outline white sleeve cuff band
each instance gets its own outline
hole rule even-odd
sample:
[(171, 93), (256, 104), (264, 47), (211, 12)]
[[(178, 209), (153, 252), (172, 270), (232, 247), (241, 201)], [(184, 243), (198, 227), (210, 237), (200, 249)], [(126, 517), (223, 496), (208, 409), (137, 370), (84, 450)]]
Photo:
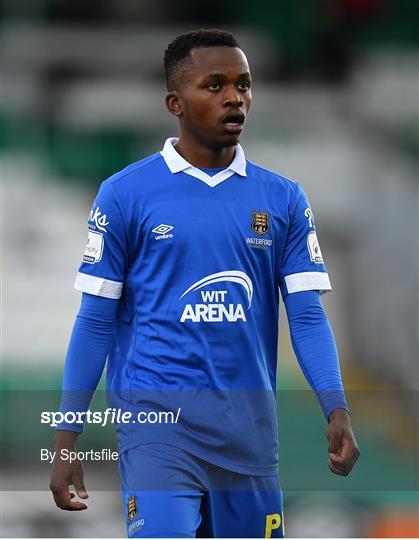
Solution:
[(299, 273), (293, 274), (284, 277), (288, 293), (292, 293), (311, 290), (318, 290), (322, 292), (330, 291), (332, 289), (328, 274), (324, 272), (303, 272)]
[(123, 283), (102, 278), (79, 272), (78, 273), (75, 281), (74, 288), (80, 291), (94, 295), (112, 299), (119, 299), (122, 293)]

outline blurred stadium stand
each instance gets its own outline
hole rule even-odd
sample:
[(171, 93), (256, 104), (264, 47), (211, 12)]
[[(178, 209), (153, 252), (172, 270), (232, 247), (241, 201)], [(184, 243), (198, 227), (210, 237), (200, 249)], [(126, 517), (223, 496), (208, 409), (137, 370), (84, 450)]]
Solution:
[[(329, 472), (320, 462), (306, 493), (292, 482), (299, 472), (293, 436), (317, 419), (320, 434), (312, 433), (320, 460), (324, 460), (323, 426), (318, 409), (286, 396), (287, 389), (307, 388), (293, 358), (284, 324), (281, 333), (280, 387), (285, 393), (281, 428), (283, 461), (290, 465), (284, 483), (289, 511), (287, 532), (289, 536), (358, 536), (394, 530), (394, 520), (388, 520), (387, 530), (380, 516), (387, 508), (413, 522), (417, 516), (411, 509), (418, 501), (418, 366), (417, 362), (418, 178), (419, 139), (418, 118), (418, 3), (407, 0), (266, 1), (265, 6), (247, 2), (213, 0), (204, 18), (197, 2), (114, 0), (91, 1), (31, 0), (4, 0), (0, 8), (2, 27), (2, 92), (0, 129), (3, 187), (3, 388), (57, 388), (79, 296), (71, 287), (84, 245), (86, 217), (99, 182), (123, 166), (161, 148), (165, 137), (176, 134), (176, 123), (165, 110), (161, 55), (167, 44), (177, 33), (202, 26), (220, 26), (236, 33), (247, 55), (254, 77), (254, 104), (242, 142), (249, 158), (302, 183), (315, 209), (320, 237), (335, 293), (324, 297), (341, 352), (342, 367), (363, 454), (359, 469), (349, 484), (325, 484), (321, 477)], [(71, 517), (56, 513), (46, 494), (15, 492), (6, 500), (4, 529), (7, 536), (56, 536), (60, 526), (62, 536), (120, 536), (117, 494), (97, 492), (95, 517), (83, 517), (76, 527)], [(10, 484), (21, 467), (16, 460), (17, 439), (3, 444)], [(21, 503), (28, 507), (36, 496), (37, 508), (26, 524), (16, 528), (14, 514)], [(32, 472), (33, 486), (47, 485), (46, 467)], [(287, 399), (297, 403), (292, 422), (287, 422)], [(391, 477), (388, 493), (378, 479), (382, 473)], [(27, 428), (28, 440), (36, 440), (37, 422)], [(318, 499), (310, 495), (317, 481), (322, 487)], [(381, 493), (376, 496), (368, 490), (365, 479)], [(92, 431), (90, 440), (98, 446), (103, 443)], [(308, 528), (303, 525), (314, 520), (318, 525)], [(5, 431), (10, 434), (15, 426), (7, 424)]]

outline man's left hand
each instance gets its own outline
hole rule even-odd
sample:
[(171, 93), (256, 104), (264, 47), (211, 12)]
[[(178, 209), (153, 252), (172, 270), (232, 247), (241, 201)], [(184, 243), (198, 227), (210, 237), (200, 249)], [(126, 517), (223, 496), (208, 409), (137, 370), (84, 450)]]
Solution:
[(345, 409), (335, 409), (330, 415), (328, 428), (326, 432), (326, 436), (328, 440), (328, 448), (329, 456), (328, 465), (332, 473), (343, 476), (347, 476), (351, 471), (360, 454), (358, 446), (353, 432), (349, 415)]

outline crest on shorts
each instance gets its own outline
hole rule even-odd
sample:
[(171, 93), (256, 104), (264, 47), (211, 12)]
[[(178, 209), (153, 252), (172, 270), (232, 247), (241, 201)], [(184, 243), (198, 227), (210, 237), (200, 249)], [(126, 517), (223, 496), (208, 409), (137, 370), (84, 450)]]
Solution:
[(252, 218), (251, 228), (256, 234), (260, 235), (266, 234), (269, 230), (270, 226), (269, 225), (269, 215), (267, 212), (259, 211), (252, 211)]
[(128, 519), (131, 520), (137, 515), (137, 507), (136, 496), (132, 496), (128, 498), (127, 503), (127, 509)]

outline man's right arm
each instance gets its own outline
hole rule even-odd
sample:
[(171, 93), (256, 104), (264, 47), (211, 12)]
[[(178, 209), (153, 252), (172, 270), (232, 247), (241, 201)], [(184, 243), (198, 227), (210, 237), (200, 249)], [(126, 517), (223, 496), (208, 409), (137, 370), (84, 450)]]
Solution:
[[(75, 322), (66, 357), (62, 388), (61, 412), (83, 412), (87, 410), (104, 368), (107, 356), (111, 348), (113, 336), (113, 327), (117, 308), (118, 300), (83, 293), (81, 306)], [(88, 508), (84, 503), (71, 501), (76, 495), (68, 490), (68, 486), (73, 485), (78, 496), (83, 500), (88, 497), (83, 480), (83, 469), (80, 461), (76, 460), (70, 463), (61, 459), (61, 451), (65, 449), (71, 451), (75, 450), (75, 446), (78, 435), (83, 431), (83, 425), (63, 422), (56, 427), (55, 446), (56, 456), (51, 474), (50, 487), (58, 507), (67, 510), (82, 510)]]
[[(74, 285), (76, 289), (83, 292), (82, 304), (75, 323), (69, 346), (64, 370), (61, 412), (83, 412), (87, 410), (104, 368), (107, 356), (111, 348), (114, 322), (128, 267), (128, 236), (126, 228), (129, 213), (127, 204), (122, 205), (114, 180), (105, 180), (101, 185), (90, 212), (88, 223), (88, 239), (82, 262)], [(79, 424), (62, 422), (57, 428), (55, 443), (57, 453), (52, 472), (50, 486), (57, 506), (67, 510), (82, 510), (86, 508), (86, 504), (79, 502), (72, 502), (73, 495), (69, 492), (68, 485), (74, 485), (77, 493), (82, 499), (87, 497), (83, 482), (83, 470), (80, 462), (75, 461), (71, 464), (59, 458), (62, 449), (74, 450), (77, 437), (83, 430), (83, 425)]]

